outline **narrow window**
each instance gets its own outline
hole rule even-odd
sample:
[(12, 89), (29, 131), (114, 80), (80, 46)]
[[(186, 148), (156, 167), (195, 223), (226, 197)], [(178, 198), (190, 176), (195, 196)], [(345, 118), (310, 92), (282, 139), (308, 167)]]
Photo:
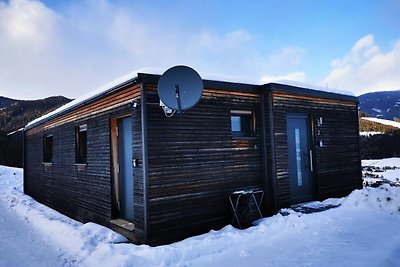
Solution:
[(231, 113), (231, 125), (232, 137), (253, 137), (255, 131), (254, 114), (252, 111), (244, 110), (232, 110)]
[(49, 134), (43, 137), (43, 162), (47, 163), (51, 163), (53, 160), (53, 135)]
[(87, 125), (85, 124), (79, 126), (75, 128), (75, 145), (76, 159), (76, 163), (80, 163), (85, 164), (87, 163)]

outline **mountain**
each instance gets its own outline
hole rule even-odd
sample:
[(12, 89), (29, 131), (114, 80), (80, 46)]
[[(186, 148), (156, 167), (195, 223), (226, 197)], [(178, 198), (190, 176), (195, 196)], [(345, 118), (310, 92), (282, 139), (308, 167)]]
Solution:
[(371, 117), (381, 118), (384, 119), (393, 120), (396, 118), (400, 118), (400, 90), (396, 91), (375, 92), (364, 94), (359, 96), (359, 111), (367, 114)]
[[(360, 151), (362, 159), (374, 159), (394, 157), (400, 156), (400, 133), (399, 128), (394, 127), (395, 123), (391, 121), (400, 119), (400, 91), (388, 91), (386, 92), (376, 92), (364, 94), (359, 96), (359, 105), (360, 117), (359, 126), (361, 132), (380, 132), (381, 134), (360, 136)], [(373, 118), (363, 118), (362, 120), (361, 116), (368, 116)]]
[(0, 96), (0, 110), (1, 110), (6, 107), (17, 101), (17, 100), (4, 97)]
[(61, 96), (57, 96), (36, 100), (16, 100), (0, 96), (0, 165), (5, 165), (9, 166), (22, 167), (23, 143), (23, 136), (21, 131), (8, 135), (9, 133), (22, 128), (29, 122), (71, 101), (72, 100)]
[(16, 100), (0, 97), (0, 106), (2, 106), (0, 113), (0, 132), (10, 132), (16, 130), (25, 126), (26, 124), (34, 119), (39, 117), (71, 101), (71, 99), (66, 98), (62, 96), (56, 96), (37, 100)]

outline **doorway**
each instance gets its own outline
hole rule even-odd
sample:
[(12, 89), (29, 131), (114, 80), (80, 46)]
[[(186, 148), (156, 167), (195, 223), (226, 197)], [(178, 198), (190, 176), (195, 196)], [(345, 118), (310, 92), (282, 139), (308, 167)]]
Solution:
[(133, 194), (134, 190), (133, 176), (132, 151), (133, 153), (132, 144), (132, 121), (131, 117), (122, 117), (124, 118), (113, 119), (111, 120), (112, 154), (113, 166), (114, 168), (113, 173), (114, 203), (115, 201), (113, 216), (133, 223), (134, 217), (134, 198)]
[(289, 173), (291, 201), (294, 204), (310, 201), (314, 199), (312, 175), (312, 159), (310, 143), (310, 137), (309, 116), (306, 114), (288, 114), (287, 119), (288, 156), (289, 166)]

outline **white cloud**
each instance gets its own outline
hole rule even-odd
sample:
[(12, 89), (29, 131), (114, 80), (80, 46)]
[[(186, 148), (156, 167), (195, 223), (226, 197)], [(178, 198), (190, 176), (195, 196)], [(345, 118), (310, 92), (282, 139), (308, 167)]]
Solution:
[(60, 72), (64, 71), (58, 62), (60, 58), (56, 52), (58, 43), (57, 26), (60, 19), (55, 12), (45, 7), (42, 3), (37, 1), (16, 0), (12, 0), (8, 3), (0, 3), (0, 51), (2, 51), (0, 69), (0, 95), (10, 96), (22, 98), (29, 98), (31, 93), (37, 93), (38, 96), (45, 96), (48, 89), (56, 85), (51, 76), (56, 68)]
[(268, 67), (271, 69), (278, 68), (282, 70), (282, 69), (289, 70), (297, 67), (301, 62), (305, 54), (305, 50), (299, 47), (287, 46), (272, 55), (268, 57), (267, 62)]
[(366, 35), (355, 43), (350, 51), (340, 59), (333, 60), (331, 66), (332, 68), (330, 72), (321, 84), (353, 91), (357, 95), (371, 91), (379, 91), (400, 89), (400, 40), (397, 41), (389, 51), (383, 52), (380, 47), (375, 44), (373, 35)]
[(302, 71), (299, 71), (298, 68), (302, 61), (306, 51), (299, 47), (287, 46), (268, 56), (265, 62), (263, 62), (263, 72), (268, 74), (263, 74), (259, 80), (261, 83), (265, 83), (277, 81), (290, 81), (305, 82), (306, 78), (306, 74)]
[(252, 40), (252, 36), (245, 30), (241, 29), (237, 29), (237, 30), (219, 35), (215, 33), (208, 30), (201, 31), (197, 33), (192, 34), (189, 41), (190, 47), (194, 47), (199, 48), (202, 50), (216, 51), (220, 52), (222, 49), (229, 50), (235, 50), (245, 45)]
[(300, 72), (295, 72), (289, 73), (285, 75), (279, 76), (274, 76), (264, 75), (260, 80), (261, 83), (266, 83), (279, 81), (283, 81), (287, 80), (288, 81), (292, 81), (305, 82), (306, 78), (306, 76), (304, 72), (302, 72), (298, 71)]
[[(18, 98), (38, 98), (58, 94), (70, 97), (77, 97), (121, 75), (143, 67), (154, 67), (165, 69), (177, 64), (187, 64), (204, 73), (227, 74), (247, 77), (257, 64), (258, 56), (252, 42), (252, 35), (243, 28), (221, 33), (205, 28), (195, 30), (167, 23), (160, 18), (143, 18), (135, 9), (123, 7), (109, 1), (94, 1), (74, 2), (69, 5), (66, 12), (57, 13), (40, 2), (33, 0), (12, 0), (8, 2), (0, 2), (0, 51), (8, 51), (2, 56), (2, 64), (0, 64), (0, 95)], [(247, 68), (248, 73), (241, 73)]]
[[(260, 60), (257, 52), (254, 46), (252, 35), (243, 29), (238, 29), (233, 31), (219, 34), (207, 29), (189, 34), (185, 45), (180, 52), (182, 60), (183, 59), (204, 72), (233, 75), (238, 76), (246, 76), (250, 74), (249, 72), (255, 70), (260, 64)], [(249, 70), (247, 72), (243, 70)]]
[(6, 3), (0, 3), (0, 30), (3, 41), (7, 39), (12, 42), (29, 42), (30, 46), (41, 45), (45, 45), (50, 41), (50, 38), (54, 31), (54, 27), (57, 17), (54, 12), (48, 9), (39, 1), (15, 0), (10, 0), (8, 7)]
[(70, 2), (62, 11), (56, 11), (35, 0), (12, 0), (8, 2), (0, 2), (0, 51), (7, 51), (1, 55), (0, 74), (0, 95), (17, 98), (28, 99), (59, 95), (75, 98), (135, 69), (146, 67), (154, 67), (165, 70), (175, 64), (186, 64), (209, 76), (225, 79), (246, 82), (256, 81), (265, 74), (269, 74), (271, 79), (280, 78), (305, 81), (305, 74), (297, 70), (305, 51), (299, 47), (288, 46), (271, 54), (261, 53), (257, 46), (257, 37), (247, 30), (239, 28), (221, 32), (209, 27), (195, 28), (158, 17), (146, 17), (137, 9), (107, 0)]

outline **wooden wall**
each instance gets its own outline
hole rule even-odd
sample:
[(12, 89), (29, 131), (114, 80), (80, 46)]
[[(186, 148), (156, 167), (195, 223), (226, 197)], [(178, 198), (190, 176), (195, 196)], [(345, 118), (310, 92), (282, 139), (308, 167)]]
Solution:
[[(181, 116), (177, 115), (167, 119), (159, 105), (157, 86), (153, 84), (145, 84), (147, 101), (148, 167), (148, 199), (145, 199), (143, 181), (143, 156), (140, 85), (123, 89), (42, 124), (25, 132), (25, 192), (44, 204), (83, 222), (91, 221), (105, 225), (123, 233), (136, 243), (144, 242), (147, 234), (148, 243), (154, 245), (171, 242), (222, 227), (230, 223), (232, 218), (229, 195), (236, 190), (249, 189), (267, 189), (263, 206), (264, 215), (270, 214), (280, 208), (290, 206), (290, 190), (288, 172), (286, 113), (307, 113), (311, 116), (315, 157), (316, 197), (320, 199), (342, 196), (361, 186), (361, 176), (358, 140), (357, 104), (352, 102), (309, 97), (275, 91), (253, 92), (226, 91), (220, 89), (206, 88), (200, 102)], [(133, 158), (137, 159), (138, 166), (134, 168), (134, 187), (135, 231), (129, 232), (108, 223), (113, 218), (112, 173), (110, 119), (129, 114), (133, 121)], [(256, 132), (253, 138), (233, 138), (231, 131), (231, 110), (250, 110), (255, 112)], [(88, 156), (87, 165), (76, 165), (74, 128), (81, 124), (87, 124)], [(42, 137), (49, 133), (53, 134), (53, 164), (42, 163), (43, 156)], [(315, 125), (318, 117), (323, 117), (323, 124), (317, 129)], [(135, 109), (130, 105), (131, 99), (140, 104)], [(319, 138), (323, 140), (325, 147), (318, 147)], [(144, 218), (146, 203), (148, 208), (148, 218)]]
[[(142, 182), (141, 162), (142, 147), (141, 139), (140, 108), (133, 108), (130, 102), (135, 99), (137, 102), (140, 98), (140, 85), (122, 90), (96, 101), (44, 123), (25, 132), (25, 145), (24, 188), (25, 192), (40, 202), (75, 219), (84, 222), (95, 222), (110, 227), (110, 221), (113, 217), (112, 210), (113, 203), (112, 192), (112, 167), (110, 138), (110, 119), (126, 115), (132, 115), (134, 136), (133, 143), (134, 156), (140, 161), (139, 167), (134, 169), (135, 185), (135, 213), (137, 217), (135, 222), (136, 230), (130, 238), (140, 241), (143, 236), (143, 190)], [(75, 164), (75, 127), (87, 123), (87, 165)], [(43, 136), (47, 134), (53, 134), (53, 160), (51, 164), (43, 163)]]
[[(277, 194), (278, 208), (286, 207), (291, 205), (288, 166), (288, 157), (286, 119), (287, 113), (308, 113), (311, 117), (311, 121), (313, 132), (312, 146), (314, 150), (315, 158), (315, 178), (316, 198), (320, 200), (332, 197), (341, 197), (349, 194), (352, 190), (362, 187), (360, 158), (359, 149), (357, 103), (351, 102), (293, 95), (285, 93), (273, 92), (273, 98), (272, 102), (273, 108), (273, 122), (275, 145), (276, 177)], [(320, 117), (324, 118), (321, 127), (317, 127), (317, 120)], [(319, 146), (319, 140), (322, 140), (324, 147)]]
[[(251, 188), (263, 188), (263, 173), (261, 161), (260, 116), (260, 96), (256, 93), (246, 93), (221, 91), (206, 89), (200, 102), (193, 108), (185, 112), (183, 116), (176, 115), (167, 119), (159, 105), (159, 100), (155, 86), (146, 85), (148, 92), (148, 133), (149, 167), (149, 238), (152, 244), (156, 244), (174, 241), (193, 235), (203, 233), (213, 229), (219, 229), (231, 222), (231, 209), (228, 196), (236, 190)], [(230, 115), (232, 109), (239, 110), (255, 110), (257, 132), (255, 137), (250, 139), (232, 139)]]

